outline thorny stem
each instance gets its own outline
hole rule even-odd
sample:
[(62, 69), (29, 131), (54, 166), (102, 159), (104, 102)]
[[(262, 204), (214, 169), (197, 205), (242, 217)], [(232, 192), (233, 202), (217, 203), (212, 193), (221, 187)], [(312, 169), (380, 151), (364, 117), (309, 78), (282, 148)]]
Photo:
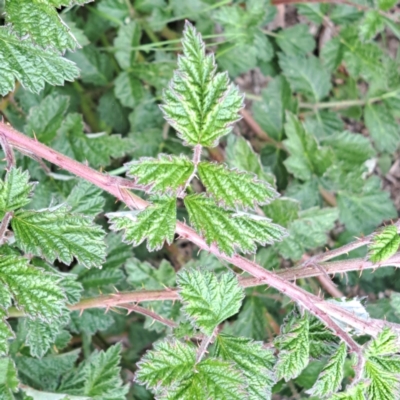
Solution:
[(13, 212), (6, 212), (0, 224), (0, 246), (4, 244), (6, 241), (7, 240), (6, 235), (9, 223), (12, 218), (13, 214)]
[[(209, 246), (202, 237), (191, 228), (183, 223), (177, 221), (176, 230), (178, 235), (191, 241), (201, 249), (209, 252), (248, 273), (264, 284), (271, 286), (287, 296), (292, 300), (302, 306), (312, 314), (324, 322), (329, 328), (338, 333), (341, 338), (355, 351), (353, 340), (346, 332), (342, 332), (339, 326), (331, 319), (329, 315), (334, 305), (329, 303), (286, 280), (281, 276), (273, 272), (266, 270), (258, 264), (238, 255), (231, 256), (221, 253), (215, 245)], [(18, 149), (26, 149), (38, 156), (80, 177), (89, 181), (125, 203), (131, 209), (144, 209), (150, 204), (127, 190), (125, 185), (121, 187), (118, 183), (123, 180), (105, 175), (77, 162), (34, 140), (18, 132), (6, 124), (0, 122), (0, 132), (6, 139), (10, 145)], [(356, 317), (348, 310), (340, 309), (340, 320), (347, 319), (350, 325), (360, 331), (375, 336), (381, 331), (370, 320), (365, 321)], [(136, 187), (132, 183), (130, 187)]]
[(208, 346), (209, 346), (213, 339), (217, 328), (216, 328), (210, 336), (204, 336), (199, 347), (197, 351), (196, 358), (196, 363), (198, 363), (200, 362), (207, 351)]
[(178, 197), (182, 198), (185, 196), (185, 192), (187, 188), (190, 184), (194, 177), (196, 176), (198, 165), (201, 161), (202, 147), (200, 144), (195, 145), (193, 151), (193, 156), (192, 160), (194, 165), (194, 168), (192, 173), (187, 180), (184, 186), (178, 196)]
[(7, 168), (9, 169), (15, 165), (15, 159), (13, 151), (11, 147), (3, 134), (0, 134), (0, 144), (5, 154), (7, 164)]

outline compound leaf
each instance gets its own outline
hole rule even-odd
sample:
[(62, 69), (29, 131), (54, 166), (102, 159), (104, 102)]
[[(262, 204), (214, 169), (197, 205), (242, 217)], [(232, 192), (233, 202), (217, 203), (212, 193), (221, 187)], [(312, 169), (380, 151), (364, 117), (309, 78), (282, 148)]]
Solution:
[(163, 245), (165, 240), (170, 245), (174, 238), (176, 223), (176, 199), (172, 197), (165, 197), (156, 201), (145, 209), (141, 211), (119, 212), (106, 214), (112, 224), (110, 227), (113, 231), (124, 230), (124, 240), (127, 244), (131, 243), (136, 246), (143, 242), (146, 238), (149, 251), (160, 249)]
[(327, 397), (332, 394), (338, 390), (341, 384), (343, 378), (344, 372), (344, 363), (346, 359), (347, 352), (347, 348), (345, 343), (341, 343), (336, 352), (332, 356), (324, 367), (317, 380), (313, 387), (306, 392), (312, 396), (321, 397)]
[(38, 256), (42, 256), (51, 263), (57, 259), (66, 264), (70, 265), (74, 257), (83, 265), (87, 267), (99, 267), (105, 259), (106, 248), (104, 238), (104, 232), (101, 227), (93, 223), (91, 219), (78, 214), (74, 214), (70, 212), (68, 207), (64, 206), (57, 207), (36, 211), (20, 211), (15, 214), (11, 222), (17, 244), (24, 251)]
[(215, 344), (215, 355), (223, 360), (233, 362), (236, 366), (243, 374), (246, 380), (246, 388), (248, 392), (250, 400), (262, 400), (271, 398), (271, 390), (274, 383), (273, 369), (275, 358), (270, 350), (264, 349), (261, 342), (255, 342), (248, 338), (231, 336), (221, 333), (216, 337)]
[(168, 88), (164, 93), (164, 103), (162, 109), (168, 122), (174, 127), (185, 142), (190, 145), (215, 146), (219, 138), (230, 132), (230, 126), (239, 119), (238, 113), (242, 106), (242, 98), (235, 87), (229, 84), (227, 73), (215, 73), (216, 67), (213, 55), (206, 55), (204, 42), (193, 26), (187, 22), (185, 26), (183, 42), (183, 49), (184, 55), (178, 59), (178, 68)]
[(160, 193), (174, 192), (184, 187), (186, 183), (191, 176), (194, 170), (194, 163), (185, 156), (172, 156), (161, 154), (157, 159), (149, 158), (143, 158), (138, 161), (134, 161), (128, 164), (129, 169), (127, 174), (131, 177), (136, 178), (136, 183), (140, 185), (144, 185), (146, 190), (153, 192), (162, 192)]
[(229, 255), (233, 254), (236, 247), (244, 252), (256, 252), (256, 242), (262, 244), (271, 243), (281, 240), (285, 235), (285, 230), (278, 225), (274, 224), (267, 218), (247, 213), (236, 213), (220, 208), (213, 200), (202, 195), (189, 195), (184, 198), (184, 202), (189, 214), (191, 223), (198, 232), (204, 236), (208, 245), (215, 243), (219, 248), (219, 250)]
[(28, 40), (20, 40), (10, 32), (9, 27), (0, 27), (0, 68), (2, 72), (0, 80), (0, 95), (4, 96), (14, 89), (16, 78), (21, 82), (22, 86), (29, 90), (38, 93), (44, 88), (45, 81), (51, 85), (63, 85), (65, 81), (72, 81), (79, 76), (79, 70), (73, 63), (54, 52), (49, 49), (44, 50), (37, 47)]
[(34, 2), (27, 0), (6, 0), (6, 22), (12, 25), (12, 31), (20, 38), (29, 36), (34, 43), (44, 48), (52, 47), (63, 53), (66, 49), (73, 50), (79, 45), (76, 40), (65, 23), (61, 19), (53, 6), (40, 2)]
[(400, 243), (400, 235), (398, 234), (397, 227), (393, 225), (385, 227), (382, 232), (375, 235), (369, 247), (369, 258), (372, 262), (377, 263), (385, 260), (389, 258), (396, 253), (399, 247)]
[(226, 206), (233, 207), (237, 205), (252, 207), (256, 204), (266, 204), (278, 195), (274, 189), (267, 183), (259, 180), (251, 173), (235, 170), (228, 169), (223, 165), (206, 162), (201, 162), (198, 166), (198, 171), (200, 178), (206, 189), (218, 202), (223, 202)]
[(283, 378), (287, 381), (291, 379), (296, 378), (307, 365), (309, 361), (309, 350), (310, 346), (309, 337), (309, 320), (307, 315), (305, 315), (301, 318), (295, 318), (291, 317), (281, 329), (281, 335), (275, 339), (276, 347), (280, 350), (278, 361), (275, 367), (276, 376), (278, 380)]
[(216, 326), (239, 311), (244, 295), (243, 290), (239, 285), (237, 278), (232, 272), (221, 274), (218, 278), (214, 273), (204, 270), (182, 270), (178, 275), (177, 282), (180, 289), (179, 294), (184, 303), (184, 311), (194, 322), (197, 327), (207, 335), (211, 336)]
[(7, 173), (4, 181), (0, 180), (0, 218), (2, 218), (6, 212), (13, 211), (25, 206), (30, 202), (30, 198), (33, 192), (34, 184), (29, 183), (29, 174), (27, 171), (23, 172), (19, 169), (15, 168), (11, 168)]

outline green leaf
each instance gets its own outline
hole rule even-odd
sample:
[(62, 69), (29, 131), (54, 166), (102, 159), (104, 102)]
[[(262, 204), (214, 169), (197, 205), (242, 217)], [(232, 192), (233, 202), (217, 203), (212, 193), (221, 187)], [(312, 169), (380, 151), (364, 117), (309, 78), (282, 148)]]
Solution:
[(184, 198), (184, 202), (189, 214), (191, 223), (198, 233), (203, 235), (208, 245), (216, 244), (221, 251), (229, 255), (234, 253), (235, 247), (245, 252), (256, 252), (256, 242), (263, 245), (267, 243), (271, 244), (282, 239), (285, 234), (284, 229), (278, 225), (272, 223), (268, 218), (246, 213), (236, 213), (219, 208), (213, 200), (201, 195), (189, 195)]
[(306, 131), (303, 124), (299, 121), (298, 117), (291, 113), (287, 113), (287, 120), (285, 127), (287, 138), (284, 142), (285, 146), (291, 155), (284, 161), (284, 163), (288, 170), (297, 178), (303, 180), (310, 180), (313, 175), (322, 176), (325, 172), (332, 162), (331, 151), (327, 148), (319, 147), (314, 137)]
[(308, 25), (304, 24), (297, 24), (293, 26), (285, 29), (284, 29), (278, 33), (276, 37), (276, 41), (281, 50), (288, 55), (294, 56), (307, 54), (313, 51), (315, 47), (315, 42), (314, 37), (310, 34)]
[(136, 54), (138, 52), (130, 49), (137, 46), (140, 44), (141, 34), (141, 30), (139, 24), (135, 21), (131, 21), (127, 24), (121, 26), (115, 39), (114, 40), (114, 46), (116, 49), (115, 56), (121, 68), (125, 70), (131, 67), (135, 64)]
[(77, 184), (73, 188), (66, 201), (66, 202), (71, 208), (71, 213), (77, 213), (94, 218), (103, 211), (105, 203), (102, 190), (87, 181), (83, 180), (79, 180)]
[(12, 227), (15, 235), (17, 245), (26, 252), (43, 257), (50, 262), (54, 262), (57, 259), (68, 265), (76, 258), (78, 262), (87, 267), (100, 267), (105, 257), (105, 253), (104, 232), (100, 226), (94, 224), (91, 219), (77, 214), (70, 213), (69, 209), (65, 206), (60, 206), (38, 211), (20, 211), (15, 214), (11, 222)]
[(175, 285), (175, 270), (168, 261), (164, 260), (163, 259), (157, 269), (147, 262), (142, 262), (132, 257), (127, 263), (125, 267), (128, 276), (127, 278), (127, 282), (137, 289), (144, 287), (149, 290), (162, 289), (165, 287), (170, 287)]
[(46, 321), (50, 321), (58, 316), (63, 312), (66, 299), (64, 294), (59, 285), (59, 279), (57, 275), (48, 273), (43, 270), (28, 264), (28, 259), (14, 256), (0, 256), (0, 280), (4, 288), (2, 294), (2, 307), (8, 306), (4, 301), (4, 296), (7, 292), (9, 297), (12, 297), (17, 307), (21, 309), (30, 316), (40, 318)]
[(25, 133), (32, 137), (36, 137), (40, 142), (49, 143), (53, 140), (65, 117), (65, 114), (69, 107), (69, 96), (60, 96), (48, 95), (37, 106), (30, 108), (27, 118), (27, 124), (24, 129)]
[(322, 64), (326, 67), (329, 72), (333, 72), (338, 68), (342, 61), (344, 52), (344, 47), (340, 40), (340, 37), (335, 37), (330, 40), (324, 44), (322, 48), (321, 53)]
[(14, 338), (14, 334), (10, 326), (6, 320), (5, 321), (6, 313), (3, 309), (0, 309), (0, 317), (1, 315), (0, 324), (0, 355), (3, 356), (7, 354), (8, 352), (9, 343), (9, 339), (10, 339)]
[(392, 153), (397, 150), (400, 139), (400, 131), (397, 123), (390, 109), (384, 104), (367, 104), (365, 108), (364, 117), (366, 125), (373, 140), (378, 150)]
[(152, 351), (147, 351), (138, 365), (138, 370), (135, 377), (139, 383), (145, 385), (149, 388), (157, 388), (161, 387), (169, 388), (178, 382), (184, 380), (192, 375), (196, 360), (196, 352), (194, 346), (178, 341), (170, 341), (164, 340), (155, 344)]
[(366, 385), (365, 381), (354, 386), (347, 389), (345, 393), (341, 393), (335, 394), (328, 400), (366, 400), (364, 393)]
[(0, 67), (2, 74), (0, 81), (0, 95), (4, 96), (9, 92), (14, 90), (15, 80), (18, 79), (24, 87), (31, 91), (38, 93), (43, 89), (46, 82), (52, 85), (63, 85), (65, 81), (71, 81), (79, 76), (79, 70), (73, 63), (59, 56), (59, 54), (48, 49), (44, 50), (36, 47), (28, 40), (21, 41), (11, 33), (8, 27), (0, 27)]
[(236, 337), (220, 333), (216, 338), (215, 343), (215, 355), (220, 358), (226, 361), (233, 362), (236, 366), (243, 374), (246, 380), (246, 387), (249, 396), (248, 398), (252, 400), (262, 400), (271, 398), (271, 389), (274, 384), (273, 368), (275, 359), (271, 351), (264, 348), (261, 342), (255, 342), (249, 339), (242, 337)]
[(29, 174), (27, 171), (23, 172), (19, 169), (12, 167), (7, 173), (4, 181), (0, 180), (0, 218), (2, 218), (6, 212), (13, 211), (25, 206), (30, 202), (33, 192), (34, 184), (29, 183)]
[(110, 313), (105, 313), (103, 309), (88, 309), (81, 312), (75, 311), (70, 314), (71, 320), (69, 326), (69, 331), (76, 333), (83, 333), (90, 336), (94, 335), (99, 331), (105, 330), (111, 326), (115, 321)]
[(115, 81), (114, 93), (123, 106), (131, 108), (135, 108), (140, 102), (144, 96), (144, 89), (141, 82), (134, 74), (124, 71), (118, 75)]
[(223, 165), (206, 162), (202, 162), (198, 164), (198, 170), (199, 176), (208, 193), (212, 195), (216, 201), (224, 203), (227, 207), (233, 207), (240, 205), (253, 208), (255, 204), (266, 204), (278, 195), (274, 189), (267, 183), (259, 180), (251, 173), (229, 169)]
[(78, 43), (70, 31), (67, 25), (62, 21), (54, 7), (41, 2), (33, 2), (25, 0), (6, 0), (6, 22), (12, 25), (12, 31), (20, 38), (29, 36), (32, 41), (45, 49), (49, 47), (54, 48), (60, 52), (64, 52), (66, 49), (73, 50), (77, 47)]
[(88, 162), (93, 168), (109, 165), (111, 161), (110, 157), (118, 158), (122, 156), (126, 153), (127, 142), (118, 135), (109, 135), (104, 132), (96, 134), (84, 134), (83, 120), (81, 115), (72, 113), (67, 115), (57, 133), (57, 137), (54, 143), (54, 148), (64, 154), (80, 162)]
[(176, 199), (172, 197), (165, 197), (159, 199), (142, 211), (120, 212), (106, 214), (111, 223), (110, 228), (115, 231), (124, 230), (124, 242), (130, 244), (137, 246), (147, 238), (147, 246), (150, 251), (162, 248), (165, 241), (169, 244), (173, 242), (176, 224)]
[(17, 392), (19, 383), (17, 375), (17, 371), (14, 363), (11, 358), (0, 358), (0, 397), (5, 400), (13, 400), (14, 398), (13, 393)]
[(400, 235), (398, 234), (397, 227), (393, 225), (386, 227), (379, 233), (374, 236), (372, 241), (369, 246), (369, 259), (374, 263), (378, 263), (385, 260), (389, 258), (396, 253), (399, 247), (400, 243)]
[(279, 64), (283, 71), (283, 73), (288, 80), (293, 90), (302, 94), (310, 98), (316, 102), (320, 101), (329, 94), (331, 89), (330, 76), (328, 72), (321, 63), (319, 59), (314, 56), (307, 56), (309, 57), (291, 55), (279, 54)]
[(269, 82), (267, 88), (263, 89), (261, 93), (262, 97), (262, 101), (254, 102), (252, 107), (255, 121), (256, 120), (268, 135), (279, 141), (283, 138), (283, 128), (285, 117), (285, 110), (289, 110), (295, 113), (297, 112), (297, 103), (293, 98), (291, 89), (286, 79), (280, 75)]
[(239, 119), (237, 114), (242, 107), (242, 97), (238, 93), (237, 89), (229, 85), (227, 74), (215, 73), (216, 66), (212, 55), (205, 55), (205, 46), (200, 36), (191, 24), (187, 22), (184, 30), (183, 47), (184, 55), (178, 59), (178, 71), (176, 71), (169, 87), (164, 93), (164, 103), (162, 109), (168, 122), (174, 127), (185, 142), (190, 145), (199, 145), (213, 147), (217, 144), (219, 138), (230, 132), (230, 126)]
[(305, 4), (296, 4), (296, 7), (300, 15), (302, 15), (309, 19), (311, 21), (317, 24), (321, 24), (323, 22), (325, 14), (326, 14), (330, 7), (326, 7), (326, 4), (315, 4), (307, 3)]
[(390, 328), (386, 327), (382, 331), (377, 337), (368, 344), (365, 354), (368, 357), (377, 357), (384, 356), (397, 353), (400, 351), (400, 340), (397, 334), (393, 332)]
[(377, 1), (379, 9), (384, 11), (388, 11), (390, 9), (395, 6), (396, 2), (396, 0), (379, 0)]
[(346, 358), (347, 352), (347, 347), (345, 343), (341, 343), (337, 350), (329, 360), (318, 377), (318, 379), (314, 385), (307, 393), (313, 396), (327, 397), (337, 391), (340, 387), (344, 374), (344, 363)]
[(359, 25), (360, 35), (361, 39), (367, 41), (371, 40), (379, 33), (383, 30), (385, 26), (383, 17), (381, 15), (377, 10), (371, 10), (367, 12), (366, 11), (364, 19), (361, 22), (360, 27)]
[(309, 349), (310, 345), (309, 340), (309, 318), (306, 314), (301, 318), (295, 318), (291, 317), (281, 329), (281, 334), (275, 340), (276, 347), (279, 349), (279, 357), (275, 369), (276, 375), (278, 380), (283, 378), (287, 381), (297, 377), (309, 362)]
[(127, 164), (128, 168), (128, 176), (136, 178), (136, 183), (143, 186), (146, 191), (157, 193), (157, 192), (166, 193), (175, 193), (182, 190), (194, 171), (194, 163), (186, 157), (181, 155), (180, 157), (161, 154), (157, 159), (147, 158), (143, 158), (138, 161), (134, 161)]
[(179, 294), (184, 303), (183, 309), (185, 312), (198, 328), (207, 335), (211, 336), (215, 328), (225, 320), (239, 311), (244, 295), (243, 289), (239, 285), (238, 281), (235, 275), (229, 272), (221, 274), (218, 278), (214, 273), (204, 270), (187, 270), (185, 269), (180, 271), (177, 277), (177, 282), (180, 289)]

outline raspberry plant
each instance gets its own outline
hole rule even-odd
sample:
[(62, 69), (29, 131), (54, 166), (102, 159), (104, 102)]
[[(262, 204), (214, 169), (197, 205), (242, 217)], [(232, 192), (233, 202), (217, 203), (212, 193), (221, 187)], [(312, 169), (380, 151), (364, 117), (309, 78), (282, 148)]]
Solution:
[[(400, 263), (400, 239), (395, 207), (374, 171), (377, 155), (380, 172), (398, 146), (399, 133), (396, 124), (399, 90), (398, 61), (383, 52), (377, 41), (386, 29), (399, 36), (394, 14), (388, 13), (394, 2), (359, 5), (299, 4), (298, 13), (324, 29), (338, 24), (341, 28), (321, 49), (319, 58), (312, 54), (315, 43), (306, 24), (268, 32), (264, 27), (274, 19), (275, 5), (262, 1), (208, 4), (198, 12), (195, 5), (182, 2), (199, 28), (186, 20), (177, 63), (160, 49), (154, 31), (170, 39), (163, 44), (180, 44), (167, 24), (180, 19), (176, 1), (169, 4), (106, 0), (78, 9), (85, 1), (42, 1), (6, 0), (0, 4), (5, 19), (0, 29), (1, 103), (0, 142), (4, 156), (4, 170), (0, 184), (0, 369), (0, 398), (9, 399), (263, 399), (281, 398), (344, 399), (397, 399), (399, 395), (400, 312), (395, 269)], [(244, 108), (244, 95), (230, 79), (256, 66), (272, 77), (261, 97), (254, 96), (253, 119)], [(365, 274), (363, 290), (372, 284), (371, 269), (382, 281), (389, 270), (390, 297), (368, 303), (347, 289), (335, 274), (347, 273), (351, 286), (356, 284), (356, 272)], [(265, 142), (260, 159), (248, 141), (231, 131), (242, 115)], [(211, 20), (223, 28), (222, 41), (213, 43), (217, 54), (206, 51), (206, 43), (197, 29), (208, 30)], [(344, 129), (344, 120), (361, 118), (371, 138)], [(357, 90), (357, 79), (369, 83), (366, 101), (341, 99)], [(329, 251), (313, 251), (325, 244), (338, 219), (341, 233)], [(187, 259), (179, 244), (192, 244)], [(334, 89), (332, 77), (346, 82)], [(340, 117), (328, 108), (346, 109)], [(153, 43), (143, 43), (142, 29)], [(152, 63), (143, 54), (154, 50)], [(111, 49), (109, 31), (116, 37)], [(322, 297), (318, 281), (328, 295)], [(331, 94), (339, 99), (324, 102)], [(127, 118), (133, 132), (127, 134)], [(348, 22), (360, 21), (358, 29)], [(103, 54), (95, 44), (103, 43)], [(97, 116), (92, 110), (98, 100)]]

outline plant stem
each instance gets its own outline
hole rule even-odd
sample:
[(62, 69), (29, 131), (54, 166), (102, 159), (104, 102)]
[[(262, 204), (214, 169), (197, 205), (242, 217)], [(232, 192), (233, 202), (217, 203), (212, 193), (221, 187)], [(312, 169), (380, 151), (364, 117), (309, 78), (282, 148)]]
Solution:
[[(177, 222), (176, 227), (176, 233), (181, 237), (189, 240), (203, 250), (210, 252), (220, 259), (232, 264), (251, 275), (262, 283), (270, 286), (286, 295), (293, 301), (299, 304), (326, 324), (326, 326), (334, 331), (355, 351), (352, 338), (337, 325), (328, 315), (333, 305), (306, 291), (280, 276), (241, 256), (237, 255), (229, 256), (220, 252), (216, 245), (209, 246), (204, 239), (185, 223)], [(79, 163), (32, 139), (18, 132), (9, 126), (0, 122), (0, 132), (6, 139), (10, 145), (19, 149), (28, 150), (38, 156), (94, 184), (125, 203), (130, 209), (144, 209), (150, 204), (116, 183), (117, 177), (111, 177), (96, 171), (83, 164)], [(370, 321), (366, 321), (357, 318), (349, 311), (342, 309), (341, 314), (343, 318), (347, 318), (352, 327), (358, 330), (374, 336), (380, 332)]]
[(197, 351), (196, 358), (196, 363), (199, 363), (202, 359), (206, 352), (208, 347), (212, 341), (213, 340), (217, 327), (210, 336), (204, 336), (199, 347)]
[(9, 223), (12, 218), (13, 214), (13, 212), (6, 212), (0, 224), (0, 246), (4, 244), (6, 241), (7, 240), (6, 235), (8, 228)]

